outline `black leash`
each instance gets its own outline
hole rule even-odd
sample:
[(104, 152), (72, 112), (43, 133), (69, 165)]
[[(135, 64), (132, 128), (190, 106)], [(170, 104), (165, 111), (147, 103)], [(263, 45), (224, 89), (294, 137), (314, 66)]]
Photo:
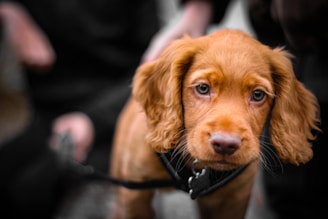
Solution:
[[(72, 169), (76, 171), (87, 179), (104, 181), (130, 189), (155, 189), (169, 187), (174, 187), (189, 193), (190, 197), (195, 200), (198, 196), (203, 196), (225, 185), (232, 180), (247, 168), (248, 164), (242, 167), (231, 171), (218, 171), (208, 168), (204, 168), (199, 171), (185, 166), (178, 170), (180, 157), (182, 155), (178, 154), (172, 157), (173, 150), (167, 153), (157, 153), (158, 157), (173, 179), (169, 180), (163, 179), (157, 179), (140, 182), (125, 180), (121, 180), (107, 175), (99, 171), (88, 165), (83, 165), (73, 160), (72, 156), (75, 146), (72, 137), (69, 133), (64, 133), (58, 136), (56, 150), (65, 163), (71, 166)], [(196, 164), (197, 160), (193, 162)]]
[(83, 165), (70, 159), (71, 160), (67, 161), (71, 167), (87, 179), (92, 180), (96, 180), (105, 181), (115, 185), (122, 186), (129, 189), (157, 189), (161, 188), (174, 187), (189, 193), (191, 199), (195, 199), (198, 197), (206, 195), (217, 189), (222, 187), (232, 180), (248, 167), (248, 165), (242, 167), (231, 171), (216, 171), (212, 169), (208, 168), (203, 168), (198, 172), (187, 167), (182, 168), (181, 171), (177, 171), (174, 165), (177, 163), (173, 162), (173, 164), (171, 158), (172, 152), (163, 154), (163, 153), (158, 154), (158, 155), (170, 174), (174, 180), (159, 179), (150, 180), (141, 182), (122, 180), (109, 176), (97, 170), (91, 166), (87, 165)]
[(131, 181), (125, 180), (121, 180), (112, 177), (102, 172), (97, 170), (93, 167), (89, 165), (84, 165), (80, 163), (73, 160), (72, 157), (74, 150), (75, 145), (72, 136), (68, 133), (62, 133), (57, 136), (56, 140), (57, 144), (55, 148), (55, 152), (57, 153), (64, 164), (69, 166), (73, 171), (78, 173), (86, 179), (93, 180), (99, 180), (108, 182), (117, 185), (125, 187), (129, 189), (152, 189), (170, 187), (177, 187), (177, 183), (173, 180), (157, 179), (140, 182)]
[(83, 165), (77, 162), (73, 161), (70, 161), (71, 165), (75, 165), (72, 167), (88, 179), (93, 180), (99, 180), (104, 181), (130, 189), (152, 189), (170, 187), (177, 187), (176, 183), (172, 180), (166, 180), (162, 179), (156, 180), (157, 179), (140, 182), (124, 180), (120, 180), (116, 178), (114, 178), (97, 170), (91, 166), (87, 165)]

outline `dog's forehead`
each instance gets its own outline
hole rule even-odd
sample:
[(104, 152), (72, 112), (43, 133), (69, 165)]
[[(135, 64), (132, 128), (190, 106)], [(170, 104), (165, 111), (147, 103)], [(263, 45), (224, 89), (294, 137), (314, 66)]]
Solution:
[(221, 83), (222, 82), (230, 84), (233, 82), (236, 86), (244, 85), (247, 81), (248, 84), (266, 84), (269, 88), (269, 85), (272, 81), (271, 67), (267, 58), (267, 48), (262, 44), (249, 35), (239, 31), (219, 31), (219, 32), (204, 38), (204, 42), (207, 42), (208, 46), (204, 46), (201, 52), (196, 53), (187, 75), (187, 79), (191, 85), (201, 80)]
[(265, 46), (246, 33), (239, 31), (218, 31), (218, 32), (203, 38), (199, 42), (201, 50), (196, 53), (193, 60), (192, 66), (197, 69), (202, 69), (210, 67), (213, 68), (220, 68), (221, 71), (227, 72), (239, 70), (242, 71), (249, 71), (256, 70), (269, 72), (270, 68), (270, 64), (268, 60), (268, 47)]
[(212, 38), (210, 38), (211, 43), (206, 52), (210, 54), (214, 57), (222, 57), (222, 55), (225, 59), (229, 58), (233, 59), (228, 61), (243, 61), (241, 60), (249, 61), (249, 59), (257, 59), (257, 62), (264, 61), (264, 46), (260, 42), (256, 40), (252, 37), (244, 33), (240, 32), (229, 32), (228, 34), (224, 34), (216, 35)]
[(196, 69), (215, 68), (227, 73), (231, 72), (238, 73), (238, 71), (242, 72), (253, 71), (263, 72), (263, 74), (270, 74), (270, 64), (268, 58), (269, 47), (265, 46), (246, 33), (236, 30), (232, 31), (228, 30), (229, 31), (218, 31), (218, 32), (203, 38), (200, 44), (203, 45), (201, 51), (196, 52), (192, 65), (192, 68)]

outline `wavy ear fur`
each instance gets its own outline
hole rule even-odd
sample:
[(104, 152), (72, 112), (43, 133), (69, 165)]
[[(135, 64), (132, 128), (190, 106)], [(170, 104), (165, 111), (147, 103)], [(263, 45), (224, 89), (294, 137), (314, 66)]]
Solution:
[(270, 123), (270, 134), (271, 140), (280, 158), (284, 161), (297, 165), (308, 162), (312, 158), (313, 154), (311, 145), (311, 141), (315, 140), (314, 130), (320, 131), (318, 125), (320, 121), (320, 109), (315, 96), (310, 91), (305, 88), (303, 84), (296, 79), (290, 59), (290, 54), (278, 48), (270, 51), (269, 60), (272, 67), (273, 77), (276, 91), (275, 96), (275, 102)]
[(183, 122), (183, 112), (181, 98), (182, 93), (181, 88), (184, 76), (190, 65), (197, 50), (197, 46), (192, 38), (188, 37), (183, 37), (185, 38), (173, 42), (162, 54), (158, 59), (150, 63), (143, 64), (139, 67), (133, 80), (133, 96), (141, 105), (146, 113), (148, 126), (149, 127), (148, 134), (146, 137), (147, 142), (158, 152), (164, 152), (174, 147), (178, 142), (181, 136), (184, 127)]

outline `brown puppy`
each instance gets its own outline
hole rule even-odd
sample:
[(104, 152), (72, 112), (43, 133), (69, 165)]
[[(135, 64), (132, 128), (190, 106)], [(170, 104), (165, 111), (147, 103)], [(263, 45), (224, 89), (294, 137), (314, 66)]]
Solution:
[[(165, 153), (172, 150), (174, 154), (182, 154), (180, 159), (187, 167), (197, 160), (197, 168), (207, 168), (220, 171), (229, 171), (250, 164), (245, 170), (225, 186), (197, 199), (201, 217), (205, 219), (219, 218), (228, 219), (239, 219), (244, 217), (246, 211), (259, 161), (267, 165), (265, 156), (261, 150), (269, 150), (269, 139), (265, 139), (260, 146), (260, 138), (266, 121), (270, 114), (269, 136), (273, 146), (281, 160), (297, 165), (308, 162), (312, 157), (311, 141), (316, 138), (310, 130), (318, 130), (319, 110), (316, 99), (295, 77), (288, 53), (279, 48), (271, 49), (241, 31), (226, 29), (195, 39), (185, 37), (172, 43), (156, 61), (142, 65), (138, 69), (133, 82), (133, 97), (128, 103), (119, 120), (112, 153), (111, 174), (118, 179), (139, 182), (157, 179), (169, 179), (170, 176), (159, 160), (155, 152)], [(155, 218), (155, 213), (151, 206), (154, 190), (131, 190), (117, 186), (116, 191), (116, 205), (111, 218)]]

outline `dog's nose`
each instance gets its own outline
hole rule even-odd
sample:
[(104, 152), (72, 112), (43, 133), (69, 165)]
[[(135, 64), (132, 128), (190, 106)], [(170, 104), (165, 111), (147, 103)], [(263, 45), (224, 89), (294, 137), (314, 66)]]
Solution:
[(216, 153), (218, 153), (224, 155), (230, 155), (232, 154), (240, 147), (241, 143), (241, 139), (237, 136), (224, 133), (213, 133), (210, 138), (210, 142), (214, 149)]

